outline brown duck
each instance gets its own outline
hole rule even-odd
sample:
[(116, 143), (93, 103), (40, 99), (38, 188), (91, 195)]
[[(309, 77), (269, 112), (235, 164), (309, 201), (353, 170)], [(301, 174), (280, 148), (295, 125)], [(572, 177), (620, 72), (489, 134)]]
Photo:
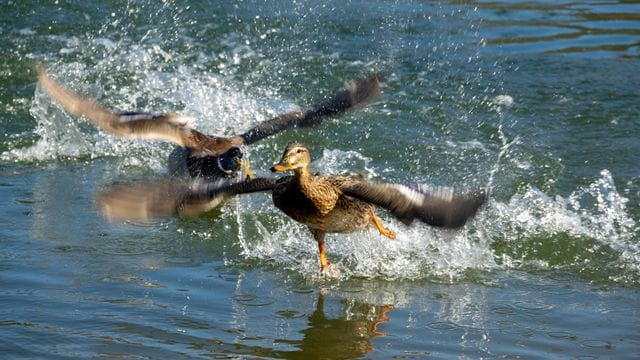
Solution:
[(436, 227), (449, 228), (460, 228), (474, 215), (487, 198), (483, 192), (467, 193), (457, 193), (449, 188), (427, 189), (419, 187), (412, 188), (402, 185), (367, 181), (360, 176), (343, 177), (313, 175), (310, 168), (311, 158), (308, 147), (296, 143), (288, 145), (280, 162), (271, 168), (272, 172), (294, 171), (294, 175), (286, 176), (279, 179), (259, 178), (249, 179), (232, 184), (222, 185), (209, 183), (197, 185), (172, 181), (123, 185), (116, 185), (98, 195), (98, 203), (107, 218), (137, 220), (172, 215), (178, 213), (184, 215), (196, 215), (218, 206), (222, 200), (239, 194), (264, 191), (271, 191), (274, 204), (291, 218), (308, 226), (318, 244), (321, 270), (325, 269), (329, 263), (326, 258), (324, 242), (326, 233), (349, 232), (365, 228), (372, 222), (381, 234), (393, 239), (396, 235), (383, 227), (373, 210), (375, 205), (386, 209), (408, 226), (416, 219)]
[(347, 83), (344, 89), (321, 102), (301, 110), (283, 114), (261, 123), (242, 134), (229, 137), (222, 137), (204, 134), (190, 127), (191, 118), (174, 113), (152, 114), (141, 112), (115, 112), (101, 105), (97, 102), (59, 84), (48, 75), (45, 69), (41, 66), (38, 71), (39, 87), (52, 98), (67, 112), (97, 125), (105, 132), (122, 137), (168, 141), (179, 145), (169, 156), (169, 172), (175, 175), (189, 175), (193, 178), (201, 177), (210, 180), (229, 178), (235, 178), (242, 158), (241, 146), (250, 144), (290, 128), (316, 126), (328, 117), (336, 116), (363, 106), (377, 98), (380, 93), (382, 75), (377, 73)]

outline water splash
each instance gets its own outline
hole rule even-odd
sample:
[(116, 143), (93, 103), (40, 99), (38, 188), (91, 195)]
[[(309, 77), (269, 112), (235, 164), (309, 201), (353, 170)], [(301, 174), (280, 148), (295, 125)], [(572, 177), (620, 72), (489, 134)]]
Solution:
[(371, 166), (371, 158), (364, 156), (356, 151), (345, 151), (337, 149), (330, 150), (328, 149), (324, 149), (321, 157), (312, 164), (313, 167), (322, 169), (323, 173), (329, 175), (351, 175), (345, 172), (345, 169), (350, 172), (355, 172), (363, 175), (368, 178), (376, 177), (378, 174), (375, 169)]
[(498, 95), (491, 100), (492, 109), (498, 114), (499, 120), (497, 130), (497, 134), (501, 144), (500, 150), (498, 154), (492, 169), (489, 173), (489, 178), (485, 190), (487, 194), (491, 194), (495, 178), (495, 174), (499, 171), (502, 159), (508, 154), (512, 146), (519, 143), (519, 138), (515, 137), (513, 140), (509, 140), (504, 130), (505, 119), (504, 108), (513, 106), (514, 100), (510, 95)]
[(552, 197), (545, 194), (533, 186), (529, 186), (525, 194), (517, 194), (507, 203), (496, 203), (494, 207), (499, 218), (505, 221), (503, 225), (511, 229), (513, 234), (520, 234), (528, 236), (535, 236), (543, 234), (549, 234), (566, 233), (574, 237), (585, 237), (599, 240), (603, 244), (618, 246), (632, 241), (636, 231), (636, 223), (629, 215), (626, 209), (627, 200), (616, 189), (611, 173), (607, 170), (602, 170), (600, 178), (590, 185), (575, 191), (565, 198), (559, 195)]
[[(64, 84), (97, 99), (106, 106), (119, 110), (138, 110), (158, 113), (165, 112), (179, 112), (198, 119), (194, 125), (203, 132), (222, 135), (237, 133), (262, 119), (265, 112), (276, 112), (274, 106), (284, 106), (271, 101), (267, 101), (241, 90), (239, 86), (216, 75), (203, 74), (196, 68), (180, 66), (171, 74), (150, 69), (140, 73), (129, 83), (113, 88), (107, 84), (115, 80), (117, 74), (100, 74), (101, 80), (90, 80), (95, 74), (89, 69), (80, 70), (77, 63), (55, 66), (50, 72)], [(172, 144), (118, 138), (105, 133), (81, 119), (74, 118), (61, 109), (41, 90), (37, 89), (29, 111), (36, 122), (34, 132), (37, 138), (33, 145), (9, 150), (0, 155), (1, 160), (24, 162), (66, 158), (94, 159), (104, 157), (120, 157), (130, 166), (147, 166), (157, 170), (164, 168), (165, 160), (172, 148)], [(133, 49), (131, 53), (120, 54), (123, 62), (133, 61), (138, 55)]]
[[(235, 69), (261, 55), (253, 51), (246, 51), (247, 45), (237, 32), (229, 30), (220, 51), (213, 55), (201, 52), (201, 44), (189, 32), (190, 26), (197, 21), (189, 7), (175, 6), (169, 2), (155, 3), (135, 3), (127, 2), (126, 6), (115, 7), (99, 30), (84, 37), (44, 34), (27, 29), (21, 32), (22, 36), (34, 37), (48, 45), (35, 54), (29, 54), (29, 58), (46, 66), (52, 76), (65, 85), (96, 99), (106, 106), (123, 111), (180, 112), (198, 119), (196, 127), (206, 133), (225, 135), (243, 130), (263, 118), (264, 114), (279, 112), (290, 103), (275, 103), (273, 93), (258, 86), (248, 86), (244, 80), (233, 76)], [(23, 162), (68, 158), (91, 159), (108, 156), (122, 157), (131, 165), (150, 165), (155, 169), (163, 168), (164, 162), (172, 147), (168, 145), (116, 138), (96, 130), (94, 126), (69, 116), (61, 110), (37, 88), (28, 110), (35, 122), (33, 131), (20, 136), (36, 140), (23, 148), (11, 149), (0, 154), (1, 160)]]
[[(605, 170), (591, 185), (577, 189), (568, 197), (548, 195), (534, 186), (524, 184), (504, 202), (493, 201), (469, 226), (458, 232), (444, 232), (421, 225), (406, 227), (381, 212), (382, 219), (399, 237), (394, 242), (381, 237), (372, 229), (348, 235), (330, 235), (327, 241), (329, 256), (341, 269), (341, 280), (356, 277), (394, 279), (437, 278), (447, 280), (463, 278), (469, 271), (519, 268), (526, 266), (548, 269), (567, 267), (595, 279), (635, 284), (640, 283), (640, 256), (638, 226), (629, 213), (626, 198), (617, 190), (611, 172)], [(275, 114), (291, 108), (289, 102), (274, 103), (272, 89), (260, 89), (243, 80), (242, 66), (256, 65), (265, 68), (319, 69), (326, 65), (312, 65), (312, 56), (299, 64), (270, 65), (263, 53), (271, 50), (246, 43), (244, 35), (232, 32), (222, 36), (221, 48), (196, 55), (200, 48), (181, 32), (179, 14), (168, 14), (166, 26), (137, 35), (132, 25), (121, 33), (120, 25), (130, 23), (126, 18), (106, 25), (97, 37), (87, 39), (50, 36), (47, 41), (61, 45), (53, 54), (61, 62), (48, 65), (52, 74), (62, 82), (122, 110), (178, 111), (201, 120), (195, 126), (206, 132), (220, 134), (236, 133), (264, 118), (264, 114)], [(119, 157), (126, 164), (161, 169), (171, 147), (155, 143), (117, 139), (63, 113), (37, 90), (30, 111), (37, 123), (34, 132), (39, 139), (30, 147), (10, 150), (0, 155), (3, 160), (26, 161), (66, 158)], [(460, 40), (447, 49), (448, 38), (434, 40), (433, 50), (425, 52), (418, 67), (407, 72), (420, 72), (420, 81), (445, 93), (433, 95), (442, 107), (449, 103), (460, 105), (441, 118), (448, 120), (461, 116), (468, 126), (473, 117), (467, 116), (485, 105), (481, 99), (487, 96), (490, 109), (498, 114), (498, 150), (494, 152), (489, 140), (481, 139), (467, 143), (470, 150), (479, 149), (495, 160), (487, 185), (490, 190), (500, 169), (508, 171), (512, 164), (502, 164), (521, 139), (508, 133), (509, 125), (504, 113), (515, 101), (508, 95), (496, 95), (496, 86), (485, 88), (485, 72), (480, 71), (472, 78), (448, 58), (436, 58), (436, 53), (462, 52)], [(238, 223), (239, 261), (254, 260), (314, 276), (318, 274), (317, 248), (306, 228), (288, 219), (272, 206), (268, 197), (238, 198), (234, 217), (222, 219)], [(342, 174), (345, 168), (372, 178), (386, 172), (373, 165), (371, 159), (355, 151), (325, 150), (314, 164), (322, 174)], [(438, 69), (463, 83), (447, 97), (444, 80), (425, 81)], [(391, 36), (387, 46), (397, 50), (397, 59), (406, 57), (405, 51), (419, 53), (423, 47), (397, 47), (397, 36)], [(333, 67), (363, 67), (361, 62), (337, 58), (330, 61)], [(483, 67), (478, 49), (472, 46), (470, 63)], [(460, 153), (465, 143), (450, 142), (452, 154)], [(175, 43), (191, 51), (171, 51)], [(425, 179), (411, 179), (414, 183), (429, 182)], [(421, 44), (422, 37), (416, 37), (415, 45)], [(421, 95), (411, 100), (424, 102)], [(313, 56), (327, 56), (319, 51)], [(27, 31), (24, 36), (36, 36)]]
[(530, 184), (523, 193), (516, 194), (506, 203), (495, 202), (488, 211), (487, 218), (492, 224), (489, 233), (494, 239), (493, 247), (499, 263), (508, 268), (516, 268), (530, 266), (547, 269), (560, 268), (570, 268), (596, 281), (606, 280), (637, 284), (640, 280), (640, 248), (638, 244), (638, 226), (626, 207), (628, 200), (617, 191), (612, 175), (608, 170), (603, 170), (598, 179), (588, 186), (579, 188), (566, 197), (558, 195), (551, 197)]

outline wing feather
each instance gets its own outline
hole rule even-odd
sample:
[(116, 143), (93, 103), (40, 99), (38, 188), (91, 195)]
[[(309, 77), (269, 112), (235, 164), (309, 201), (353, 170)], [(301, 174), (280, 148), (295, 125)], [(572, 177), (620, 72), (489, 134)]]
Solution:
[(344, 89), (333, 96), (304, 110), (286, 113), (263, 122), (241, 135), (227, 138), (209, 136), (192, 129), (190, 125), (192, 119), (175, 113), (168, 113), (156, 115), (140, 112), (115, 112), (103, 106), (94, 100), (60, 85), (48, 75), (43, 66), (38, 69), (39, 86), (66, 111), (75, 116), (84, 118), (98, 126), (107, 133), (122, 137), (168, 141), (187, 148), (193, 149), (196, 153), (201, 151), (217, 154), (225, 153), (230, 148), (252, 143), (292, 127), (308, 127), (317, 125), (326, 118), (359, 108), (374, 100), (379, 95), (382, 75), (378, 73), (349, 82)]
[(39, 87), (58, 103), (64, 110), (77, 117), (81, 117), (98, 126), (106, 132), (116, 136), (134, 138), (169, 141), (184, 147), (188, 147), (197, 150), (203, 150), (203, 141), (208, 137), (188, 127), (192, 119), (175, 113), (170, 113), (155, 115), (139, 112), (132, 112), (118, 113), (106, 108), (97, 102), (59, 84), (48, 75), (43, 66), (38, 69)]
[(249, 130), (240, 136), (244, 139), (244, 143), (248, 145), (267, 137), (292, 127), (309, 127), (318, 125), (326, 118), (337, 115), (360, 108), (373, 101), (379, 96), (383, 77), (381, 73), (377, 73), (348, 82), (343, 90), (321, 102), (311, 106), (304, 110), (291, 112), (280, 115), (259, 124), (255, 127)]
[(152, 181), (144, 181), (127, 184), (121, 184), (113, 185), (100, 192), (97, 196), (97, 203), (104, 216), (111, 220), (146, 220), (179, 214), (183, 216), (194, 216), (209, 211), (218, 206), (226, 199), (240, 194), (272, 190), (276, 184), (276, 179), (256, 178), (233, 183), (215, 182), (184, 181), (174, 178), (169, 178)]
[(432, 226), (447, 228), (458, 228), (464, 225), (468, 219), (474, 216), (482, 204), (487, 200), (484, 192), (466, 193), (456, 193), (453, 189), (446, 187), (431, 188), (419, 187), (413, 188), (397, 184), (377, 183), (362, 181), (357, 181), (343, 186), (342, 190), (344, 194), (358, 198), (389, 210), (393, 215), (406, 224), (411, 224), (415, 218)]

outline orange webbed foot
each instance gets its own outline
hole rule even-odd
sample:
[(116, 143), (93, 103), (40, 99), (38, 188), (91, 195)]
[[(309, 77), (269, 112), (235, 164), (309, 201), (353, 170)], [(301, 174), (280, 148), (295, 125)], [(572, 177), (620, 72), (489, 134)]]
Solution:
[(394, 239), (396, 238), (396, 234), (392, 231), (385, 228), (382, 224), (379, 218), (377, 217), (372, 208), (371, 213), (371, 219), (372, 221), (375, 225), (380, 234), (390, 239)]

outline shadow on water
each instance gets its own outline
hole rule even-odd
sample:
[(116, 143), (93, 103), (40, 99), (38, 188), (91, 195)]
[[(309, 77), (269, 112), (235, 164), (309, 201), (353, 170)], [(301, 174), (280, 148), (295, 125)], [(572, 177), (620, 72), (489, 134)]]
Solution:
[(379, 325), (389, 321), (387, 314), (393, 309), (393, 305), (373, 305), (360, 302), (349, 303), (346, 299), (341, 301), (344, 309), (339, 317), (333, 318), (326, 315), (324, 309), (324, 294), (320, 291), (315, 310), (308, 318), (308, 327), (301, 331), (303, 340), (289, 342), (297, 347), (298, 351), (285, 353), (287, 358), (307, 358), (311, 353), (320, 358), (354, 358), (364, 356), (375, 348), (370, 341), (374, 338), (387, 335), (378, 330)]
[[(365, 356), (375, 349), (372, 339), (387, 336), (377, 328), (389, 321), (388, 313), (393, 309), (393, 305), (374, 305), (356, 301), (342, 300), (337, 314), (328, 315), (325, 311), (325, 295), (319, 291), (315, 305), (315, 309), (308, 315), (282, 311), (274, 315), (284, 320), (304, 320), (304, 324), (292, 322), (297, 334), (289, 334), (291, 338), (268, 338), (243, 336), (243, 330), (222, 328), (215, 324), (179, 317), (173, 319), (178, 331), (157, 325), (126, 321), (114, 321), (106, 324), (114, 333), (111, 341), (105, 339), (105, 345), (97, 345), (94, 349), (97, 354), (112, 356), (138, 353), (153, 357), (179, 356), (183, 354), (203, 356), (240, 355), (297, 359), (313, 357), (324, 358), (350, 359)], [(181, 344), (184, 350), (164, 348), (163, 344)], [(235, 341), (225, 336), (216, 337), (216, 332), (236, 336)], [(124, 339), (144, 339), (144, 345)], [(272, 347), (259, 344), (272, 342)], [(123, 302), (123, 306), (130, 306), (135, 304)], [(291, 350), (278, 350), (284, 347)], [(4, 324), (16, 326), (20, 324)]]

